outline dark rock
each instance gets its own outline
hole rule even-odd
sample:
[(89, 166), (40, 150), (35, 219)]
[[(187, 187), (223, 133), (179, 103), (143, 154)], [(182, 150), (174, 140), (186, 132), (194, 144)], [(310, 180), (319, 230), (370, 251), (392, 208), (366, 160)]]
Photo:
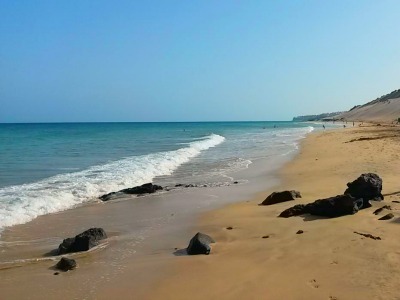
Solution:
[(269, 238), (269, 235), (266, 235), (261, 237), (264, 239), (265, 239)]
[(357, 212), (362, 204), (362, 199), (356, 199), (348, 195), (338, 195), (338, 196), (317, 200), (315, 202), (304, 205), (302, 204), (296, 205), (282, 212), (279, 217), (289, 218), (288, 217), (296, 216), (304, 214), (308, 214), (327, 217), (337, 217), (345, 215), (353, 214)]
[(59, 246), (58, 251), (58, 255), (74, 252), (86, 251), (93, 247), (98, 245), (100, 240), (107, 238), (105, 231), (101, 228), (91, 228), (73, 238), (68, 238), (64, 240)]
[(188, 184), (184, 186), (187, 188), (194, 187), (196, 187), (196, 185), (192, 184)]
[(354, 231), (354, 233), (359, 234), (357, 235), (362, 235), (362, 236), (370, 238), (376, 240), (380, 240), (382, 239), (378, 236), (374, 236), (371, 234), (367, 234)]
[(122, 193), (116, 192), (112, 192), (107, 194), (106, 194), (99, 197), (99, 199), (103, 201), (107, 201), (111, 199), (115, 196), (120, 194)]
[(159, 190), (163, 189), (161, 186), (152, 184), (153, 183), (148, 183), (140, 186), (138, 186), (131, 188), (124, 189), (117, 192), (113, 192), (103, 195), (98, 198), (102, 200), (103, 201), (107, 201), (113, 198), (114, 196), (122, 194), (130, 194), (141, 195), (145, 194), (154, 193)]
[(66, 238), (68, 239), (64, 239), (62, 243), (59, 245), (58, 250), (58, 255), (64, 254), (66, 253), (73, 252), (71, 250), (75, 241), (75, 238)]
[(305, 232), (303, 230), (299, 230), (295, 233), (298, 234), (303, 234)]
[(52, 275), (59, 275), (59, 272), (56, 272)]
[(371, 173), (361, 174), (356, 180), (347, 184), (348, 188), (345, 190), (344, 194), (348, 194), (357, 199), (363, 198), (363, 204), (361, 208), (367, 208), (371, 206), (368, 200), (382, 201), (384, 198), (381, 192), (382, 192), (382, 180), (377, 174)]
[(267, 197), (260, 205), (270, 205), (274, 204), (288, 201), (295, 200), (295, 198), (301, 198), (300, 192), (292, 190), (290, 191), (274, 192)]
[(238, 181), (234, 181), (233, 184), (238, 184)]
[(187, 254), (192, 255), (203, 254), (207, 255), (209, 254), (211, 250), (210, 243), (215, 243), (215, 241), (209, 236), (205, 234), (198, 232), (190, 241), (189, 245), (187, 248)]
[(386, 206), (381, 206), (383, 207), (377, 209), (372, 213), (376, 215), (377, 215), (382, 211), (385, 209), (391, 210), (391, 207), (388, 205), (384, 205)]
[(176, 184), (175, 187), (182, 187), (184, 185), (182, 184)]
[(119, 192), (121, 192), (127, 194), (134, 194), (139, 195), (143, 194), (154, 193), (159, 190), (162, 190), (163, 188), (161, 186), (152, 184), (153, 183), (148, 183), (140, 186), (138, 186), (131, 188), (124, 189)]
[(394, 200), (391, 202), (396, 203), (400, 203), (400, 201)]
[(74, 259), (70, 259), (65, 257), (62, 257), (60, 261), (57, 263), (55, 267), (60, 270), (65, 272), (71, 270), (75, 269), (77, 264), (76, 265), (76, 261)]
[(229, 230), (232, 230), (234, 228), (230, 226), (225, 229)]
[(394, 215), (392, 213), (388, 213), (390, 214), (387, 214), (384, 216), (378, 219), (381, 220), (388, 220), (394, 218)]
[(298, 216), (306, 213), (305, 210), (305, 206), (307, 206), (303, 204), (299, 204), (297, 205), (296, 205), (283, 211), (279, 216), (280, 217), (287, 218), (295, 216)]
[(360, 208), (362, 204), (362, 199), (356, 199), (349, 195), (337, 195), (339, 196), (332, 197), (325, 199), (317, 200), (313, 203), (307, 204), (305, 208), (306, 212), (312, 215), (322, 216), (327, 217), (336, 217), (353, 214), (357, 213)]

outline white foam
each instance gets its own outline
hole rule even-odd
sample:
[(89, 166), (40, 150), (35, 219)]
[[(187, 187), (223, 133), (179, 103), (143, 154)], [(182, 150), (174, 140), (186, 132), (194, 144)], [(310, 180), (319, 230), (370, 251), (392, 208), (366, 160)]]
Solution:
[(151, 182), (155, 177), (170, 175), (180, 166), (207, 149), (217, 146), (225, 140), (223, 136), (212, 134), (201, 139), (190, 143), (185, 147), (174, 151), (162, 152), (127, 158), (90, 168), (82, 171), (58, 175), (33, 183), (7, 187), (0, 189), (0, 229), (18, 224), (26, 223), (39, 216), (64, 210), (70, 208), (106, 193)]

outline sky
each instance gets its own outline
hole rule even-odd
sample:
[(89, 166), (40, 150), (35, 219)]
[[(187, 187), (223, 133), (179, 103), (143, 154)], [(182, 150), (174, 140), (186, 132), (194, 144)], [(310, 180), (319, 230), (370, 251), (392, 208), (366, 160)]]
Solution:
[(400, 88), (400, 17), (400, 1), (375, 0), (315, 1), (310, 0), (216, 1), (101, 1), (78, 0), (58, 1), (0, 0), (0, 122), (37, 122), (196, 121), (291, 120), (293, 116), (347, 110), (357, 104), (362, 104)]

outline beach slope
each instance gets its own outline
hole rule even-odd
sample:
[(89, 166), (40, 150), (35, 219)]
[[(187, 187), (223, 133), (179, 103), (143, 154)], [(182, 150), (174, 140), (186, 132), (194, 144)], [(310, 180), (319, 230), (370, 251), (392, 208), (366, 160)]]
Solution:
[[(233, 205), (205, 214), (192, 232), (200, 231), (210, 235), (217, 241), (209, 256), (177, 256), (172, 258), (167, 274), (146, 295), (147, 299), (344, 299), (399, 299), (398, 284), (400, 280), (400, 241), (397, 237), (400, 229), (400, 204), (392, 201), (400, 201), (399, 165), (400, 135), (399, 127), (370, 126), (321, 132), (309, 135), (303, 143), (299, 155), (281, 171), (282, 183), (275, 188), (259, 195), (250, 201)], [(276, 217), (284, 210), (296, 204), (312, 202), (317, 199), (338, 195), (344, 192), (347, 183), (368, 172), (377, 173), (383, 180), (384, 202), (374, 202), (372, 207), (351, 215), (329, 219), (306, 215), (287, 219)], [(271, 192), (286, 189), (300, 190), (303, 198), (269, 206), (258, 206)], [(391, 205), (392, 211), (385, 210), (378, 215), (373, 214), (374, 210), (384, 205)], [(391, 220), (383, 221), (378, 219), (390, 211), (395, 217)], [(379, 236), (382, 240), (376, 240), (356, 234), (356, 232)], [(300, 229), (304, 233), (296, 234)]]

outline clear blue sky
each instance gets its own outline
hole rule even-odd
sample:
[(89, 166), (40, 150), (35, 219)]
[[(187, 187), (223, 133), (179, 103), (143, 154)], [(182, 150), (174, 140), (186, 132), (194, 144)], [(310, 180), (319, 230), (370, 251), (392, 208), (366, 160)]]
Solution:
[(11, 1), (0, 0), (0, 122), (127, 121), (198, 121), (221, 120), (288, 120), (297, 115), (346, 110), (357, 104), (366, 102), (400, 87), (400, 1), (373, 0), (317, 1), (121, 1)]

